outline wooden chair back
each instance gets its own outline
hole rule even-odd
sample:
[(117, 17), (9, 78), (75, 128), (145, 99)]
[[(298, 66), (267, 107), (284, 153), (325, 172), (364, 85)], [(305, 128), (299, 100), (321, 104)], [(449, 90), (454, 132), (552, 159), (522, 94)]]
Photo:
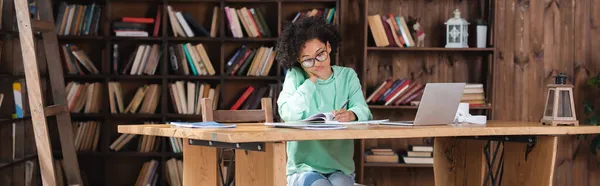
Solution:
[(273, 122), (273, 114), (271, 98), (261, 98), (261, 109), (247, 110), (215, 110), (213, 107), (212, 100), (209, 98), (204, 98), (201, 100), (202, 108), (202, 115), (203, 121), (212, 121), (224, 123), (248, 123), (269, 122)]

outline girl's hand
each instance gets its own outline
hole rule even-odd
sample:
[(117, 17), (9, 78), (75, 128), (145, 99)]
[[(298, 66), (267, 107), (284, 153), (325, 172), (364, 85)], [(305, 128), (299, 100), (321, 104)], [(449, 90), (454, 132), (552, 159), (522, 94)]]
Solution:
[(342, 122), (355, 121), (356, 119), (356, 118), (355, 114), (351, 111), (349, 111), (345, 109), (340, 109), (342, 110), (336, 111), (334, 109), (333, 113), (335, 120), (340, 121), (338, 122)]

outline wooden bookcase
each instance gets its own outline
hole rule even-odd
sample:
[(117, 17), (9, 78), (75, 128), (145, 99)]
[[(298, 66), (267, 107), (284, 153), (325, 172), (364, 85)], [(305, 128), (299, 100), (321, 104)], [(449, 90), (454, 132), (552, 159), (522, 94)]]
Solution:
[[(336, 8), (335, 24), (340, 23), (341, 16), (340, 7), (340, 0), (94, 0), (90, 1), (66, 0), (67, 4), (81, 4), (88, 5), (94, 3), (102, 7), (102, 16), (98, 35), (88, 36), (58, 36), (60, 45), (67, 44), (74, 44), (83, 49), (94, 63), (101, 73), (97, 74), (74, 75), (65, 73), (65, 82), (76, 81), (81, 83), (88, 82), (99, 82), (103, 84), (100, 113), (71, 113), (73, 121), (98, 121), (102, 122), (98, 150), (89, 152), (79, 152), (80, 166), (85, 175), (85, 179), (92, 185), (134, 185), (144, 162), (154, 159), (160, 162), (157, 173), (160, 174), (157, 185), (167, 185), (164, 174), (165, 162), (172, 158), (182, 159), (182, 154), (172, 152), (169, 139), (161, 138), (158, 152), (136, 152), (138, 137), (133, 139), (119, 152), (112, 151), (109, 147), (113, 141), (119, 137), (117, 125), (138, 124), (149, 121), (164, 123), (170, 121), (201, 121), (201, 115), (189, 114), (177, 114), (172, 107), (173, 102), (169, 94), (168, 84), (179, 80), (203, 82), (220, 86), (218, 109), (228, 109), (239, 98), (248, 85), (257, 85), (276, 84), (272, 100), (274, 112), (277, 118), (276, 99), (285, 76), (280, 65), (275, 61), (268, 76), (230, 76), (225, 74), (227, 62), (241, 45), (245, 45), (250, 47), (267, 46), (274, 46), (285, 21), (291, 21), (298, 11), (306, 11), (316, 8)], [(203, 44), (216, 72), (214, 76), (178, 75), (171, 72), (167, 46), (180, 43)], [(124, 104), (129, 104), (137, 89), (142, 85), (151, 83), (160, 85), (161, 92), (159, 104), (154, 114), (111, 114), (108, 90), (108, 82), (121, 82)], [(162, 54), (155, 75), (125, 75), (113, 72), (113, 44), (118, 44), (120, 62), (122, 66), (138, 44), (159, 44)], [(248, 38), (244, 31), (244, 38), (234, 38), (231, 33), (226, 15), (223, 11), (225, 7), (243, 8), (260, 7), (273, 37), (263, 38)], [(123, 17), (155, 17), (156, 11), (150, 16), (147, 12), (160, 5), (162, 14), (159, 34), (156, 38), (149, 32), (150, 37), (117, 37), (111, 29), (112, 22)], [(218, 7), (218, 24), (216, 37), (174, 37), (167, 11), (167, 4), (175, 10), (190, 13), (202, 26), (210, 32), (213, 12), (213, 7)], [(56, 17), (59, 4), (64, 1), (57, 1), (54, 8)], [(338, 60), (336, 55), (335, 64)]]
[[(14, 14), (14, 8), (11, 10), (4, 9), (6, 16), (3, 17), (3, 26), (0, 30), (0, 49), (1, 53), (0, 66), (0, 92), (3, 96), (2, 103), (0, 107), (0, 185), (24, 185), (29, 181), (32, 185), (36, 185), (40, 184), (40, 171), (37, 159), (37, 152), (31, 118), (29, 109), (28, 95), (23, 66), (22, 56), (18, 34), (12, 30), (9, 26), (15, 16), (10, 14)], [(15, 99), (15, 91), (13, 88), (13, 83), (19, 83), (21, 90), (21, 98), (23, 109), (23, 117), (14, 117), (16, 112)], [(42, 80), (47, 79), (45, 64), (40, 64), (40, 71)], [(41, 81), (42, 87), (42, 91), (47, 91), (46, 87), (47, 81)], [(5, 1), (4, 6), (14, 7), (14, 5), (9, 1)], [(28, 181), (26, 176), (28, 171), (32, 171), (32, 177)], [(31, 170), (28, 169), (28, 165), (32, 165)]]
[[(486, 115), (491, 119), (492, 109), (492, 72), (494, 56), (498, 52), (494, 46), (494, 18), (494, 1), (467, 0), (463, 1), (442, 0), (438, 1), (406, 0), (365, 0), (360, 2), (361, 19), (363, 38), (362, 64), (357, 65), (362, 72), (360, 78), (365, 98), (371, 95), (382, 82), (390, 77), (394, 79), (404, 78), (419, 82), (423, 84), (429, 82), (462, 82), (483, 84), (488, 105), (479, 107), (472, 107), (470, 113), (477, 115)], [(395, 185), (400, 182), (406, 185), (434, 185), (432, 165), (391, 164), (381, 163), (365, 163), (365, 150), (373, 148), (391, 148), (399, 153), (407, 151), (409, 145), (433, 145), (432, 139), (415, 138), (409, 139), (359, 140), (356, 146), (357, 182), (369, 185)], [(369, 25), (368, 16), (377, 14), (388, 17), (391, 12), (395, 16), (403, 16), (407, 21), (409, 16), (421, 18), (420, 23), (426, 35), (424, 48), (376, 47)], [(446, 30), (444, 22), (453, 16), (452, 11), (457, 8), (461, 11), (461, 17), (471, 23), (469, 27), (469, 48), (445, 48)], [(374, 119), (407, 120), (413, 120), (417, 110), (417, 106), (399, 105), (390, 106), (378, 105), (369, 105)], [(476, 35), (474, 21), (478, 18), (483, 18), (488, 24), (488, 40), (486, 48), (475, 48)]]

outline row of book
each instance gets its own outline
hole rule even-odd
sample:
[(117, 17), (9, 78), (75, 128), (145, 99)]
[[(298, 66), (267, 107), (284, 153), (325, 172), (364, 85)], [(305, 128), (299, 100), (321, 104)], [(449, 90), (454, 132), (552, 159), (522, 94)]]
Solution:
[(407, 26), (406, 20), (401, 16), (395, 16), (391, 12), (388, 16), (376, 14), (367, 16), (367, 19), (371, 33), (377, 47), (414, 47), (415, 45), (414, 39), (410, 31), (412, 29)]
[(78, 46), (71, 44), (66, 44), (61, 46), (62, 55), (61, 55), (64, 66), (68, 74), (78, 74), (82, 75), (88, 73), (95, 74), (99, 74), (100, 72), (93, 62), (89, 57), (84, 50), (80, 49)]
[(97, 121), (88, 121), (84, 122), (73, 122), (73, 129), (74, 133), (73, 134), (75, 138), (74, 140), (76, 151), (96, 151), (97, 149), (100, 136), (101, 128), (101, 123)]
[[(142, 44), (137, 46), (136, 50), (129, 56), (127, 63), (122, 70), (122, 74), (136, 75), (140, 75), (144, 74), (149, 75), (154, 75), (159, 64), (162, 51), (159, 44)], [(116, 73), (118, 71), (119, 61), (118, 44), (113, 44), (113, 69)]]
[[(266, 22), (265, 21), (265, 17), (261, 8), (248, 8), (244, 7), (240, 8), (235, 8), (227, 6), (223, 8), (229, 24), (229, 29), (232, 34), (234, 38), (242, 38), (245, 36), (254, 38), (263, 37), (271, 37), (272, 34)], [(244, 30), (246, 34), (244, 36)]]
[(171, 148), (172, 152), (177, 153), (182, 153), (183, 151), (183, 139), (181, 138), (169, 137)]
[(365, 152), (365, 163), (391, 163), (414, 164), (433, 164), (433, 146), (423, 145), (410, 145), (406, 151), (402, 152), (387, 148), (376, 148), (370, 149)]
[(399, 79), (393, 80), (390, 78), (380, 84), (376, 90), (368, 97), (366, 101), (368, 104), (391, 105), (408, 105), (411, 101), (421, 99), (419, 98), (423, 93), (424, 87), (421, 83), (416, 81), (412, 81), (408, 79)]
[(169, 56), (172, 69), (180, 74), (187, 75), (191, 74), (196, 76), (199, 75), (215, 75), (215, 70), (202, 42), (194, 45), (189, 43), (179, 44), (169, 46)]
[(331, 8), (313, 9), (306, 11), (301, 11), (297, 13), (292, 21), (292, 23), (299, 22), (303, 19), (309, 17), (315, 16), (322, 17), (325, 19), (328, 24), (332, 24), (332, 20), (335, 24), (335, 20), (337, 20), (337, 14), (336, 9), (337, 8), (333, 7)]
[(160, 164), (158, 160), (156, 160), (152, 159), (152, 160), (145, 162), (142, 167), (135, 183), (135, 186), (146, 186), (151, 185), (153, 186), (157, 184), (158, 178), (159, 177), (158, 170), (160, 166), (158, 165)]
[(271, 69), (273, 65), (276, 54), (273, 47), (262, 46), (258, 48), (252, 48), (242, 45), (233, 55), (228, 61), (226, 65), (226, 74), (233, 76), (268, 76)]
[(67, 83), (66, 89), (68, 108), (71, 113), (79, 113), (83, 111), (83, 113), (99, 113), (101, 109), (102, 104), (100, 103), (102, 95), (101, 95), (103, 88), (104, 84), (97, 82), (92, 83), (88, 82), (84, 83), (74, 82), (72, 81)]
[(261, 105), (261, 100), (269, 90), (268, 97), (273, 97), (275, 85), (273, 84), (268, 85), (270, 86), (254, 86), (252, 85), (247, 87), (241, 94), (238, 100), (236, 100), (232, 106), (231, 105), (230, 110), (242, 110), (255, 109), (259, 109)]
[(213, 8), (210, 32), (202, 26), (199, 21), (196, 20), (191, 13), (187, 12), (175, 11), (172, 7), (168, 5), (167, 7), (168, 15), (168, 19), (170, 23), (172, 32), (175, 37), (196, 37), (200, 36), (209, 37), (216, 37), (218, 26), (217, 28), (218, 12), (218, 6)]
[(102, 15), (102, 6), (93, 3), (90, 5), (72, 4), (68, 4), (64, 1), (59, 5), (58, 10), (57, 17), (55, 18), (56, 22), (56, 31), (58, 35), (64, 35), (87, 36), (94, 36), (99, 35), (98, 32), (100, 24), (100, 19)]
[(170, 158), (172, 159), (167, 160), (164, 167), (164, 171), (166, 174), (165, 179), (168, 185), (175, 186), (182, 186), (183, 184), (183, 161), (175, 158)]
[(120, 82), (109, 82), (109, 88), (110, 110), (112, 114), (119, 113), (138, 113), (136, 112), (147, 114), (155, 113), (157, 107), (160, 100), (161, 92), (161, 85), (155, 84), (147, 84), (142, 86), (137, 89), (132, 99), (125, 108), (123, 97), (122, 90)]
[(217, 108), (219, 96), (218, 92), (219, 92), (220, 87), (218, 84), (215, 88), (211, 88), (210, 84), (198, 82), (188, 81), (178, 81), (169, 84), (169, 91), (171, 98), (173, 102), (173, 110), (180, 114), (202, 114), (201, 98), (209, 98), (212, 100), (213, 108)]

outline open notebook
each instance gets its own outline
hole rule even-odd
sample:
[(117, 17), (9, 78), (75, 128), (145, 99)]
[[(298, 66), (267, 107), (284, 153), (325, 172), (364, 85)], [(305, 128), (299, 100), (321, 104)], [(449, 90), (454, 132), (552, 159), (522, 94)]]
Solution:
[(332, 112), (326, 112), (324, 113), (318, 113), (310, 116), (305, 119), (298, 121), (283, 122), (281, 123), (275, 122), (271, 122), (265, 123), (265, 125), (275, 127), (288, 128), (292, 128), (310, 130), (326, 130), (341, 129), (345, 129), (348, 127), (345, 125), (362, 124), (377, 124), (382, 122), (389, 121), (388, 119), (382, 120), (359, 121), (343, 122), (336, 121)]

